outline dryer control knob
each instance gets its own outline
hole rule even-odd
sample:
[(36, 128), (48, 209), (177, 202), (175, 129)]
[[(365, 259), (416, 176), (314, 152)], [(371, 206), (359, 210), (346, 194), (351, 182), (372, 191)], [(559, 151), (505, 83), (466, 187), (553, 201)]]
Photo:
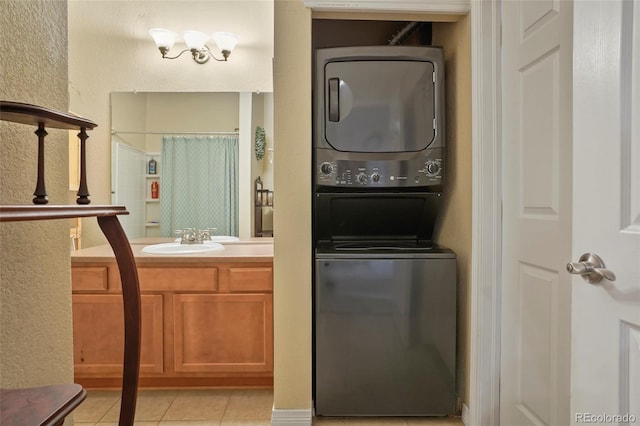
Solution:
[(380, 181), (380, 175), (376, 172), (371, 175), (371, 180), (376, 183)]
[(368, 176), (364, 173), (359, 173), (356, 177), (357, 182), (361, 184), (367, 184), (368, 180)]
[(432, 175), (437, 175), (440, 171), (440, 167), (437, 163), (431, 162), (433, 163), (428, 163), (426, 167), (427, 174)]
[(325, 175), (331, 175), (333, 172), (333, 166), (332, 164), (328, 162), (325, 162), (321, 164), (320, 168), (321, 172)]

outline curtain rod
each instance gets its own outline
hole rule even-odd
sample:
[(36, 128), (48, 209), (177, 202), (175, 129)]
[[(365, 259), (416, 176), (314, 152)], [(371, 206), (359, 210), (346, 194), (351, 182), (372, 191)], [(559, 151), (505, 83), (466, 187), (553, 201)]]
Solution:
[(186, 131), (182, 132), (170, 131), (165, 132), (153, 131), (146, 132), (136, 131), (118, 131), (112, 130), (111, 133), (113, 135), (126, 134), (149, 135), (235, 135), (239, 133), (239, 131), (237, 128), (234, 132), (202, 132)]

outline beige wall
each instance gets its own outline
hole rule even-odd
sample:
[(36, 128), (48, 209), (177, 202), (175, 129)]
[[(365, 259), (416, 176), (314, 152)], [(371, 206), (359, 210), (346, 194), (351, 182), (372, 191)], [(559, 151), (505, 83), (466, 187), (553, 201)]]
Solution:
[[(0, 278), (0, 359), (0, 387), (20, 387), (73, 382), (70, 267), (69, 250), (69, 225), (67, 221), (0, 223), (0, 255), (2, 266)], [(2, 33), (0, 40), (0, 99), (31, 103), (64, 111), (68, 110), (67, 50), (67, 1), (16, 1), (0, 1), (0, 26)], [(0, 122), (0, 203), (5, 204), (30, 204), (35, 185), (37, 140), (32, 126)], [(68, 174), (68, 131), (50, 129), (46, 145), (46, 183), (51, 203), (63, 204), (67, 202)]]
[(468, 404), (469, 398), (470, 347), (469, 340), (469, 312), (471, 257), (471, 230), (472, 216), (471, 195), (472, 175), (471, 140), (471, 79), (470, 20), (467, 14), (455, 23), (433, 23), (433, 44), (443, 46), (445, 51), (446, 87), (446, 117), (447, 161), (450, 172), (447, 176), (440, 224), (434, 237), (437, 242), (452, 249), (457, 255), (458, 287), (458, 333), (457, 388), (462, 401)]
[[(113, 92), (110, 97), (111, 107), (111, 130), (124, 130), (134, 132), (145, 132), (147, 127), (146, 119), (147, 115), (147, 98), (146, 94), (140, 94), (129, 92)], [(122, 134), (115, 137), (120, 140), (137, 149), (142, 152), (146, 152), (146, 136), (143, 134)]]
[[(98, 1), (70, 0), (69, 6), (69, 87), (71, 108), (74, 112), (91, 118), (99, 124), (88, 141), (87, 161), (90, 166), (88, 174), (89, 191), (94, 204), (110, 203), (110, 162), (104, 160), (110, 158), (110, 112), (109, 97), (111, 92), (239, 92), (272, 92), (273, 22), (273, 0), (167, 1), (146, 0), (126, 1)], [(186, 54), (175, 60), (164, 60), (148, 34), (149, 28), (162, 27), (178, 31), (193, 29), (209, 32), (222, 30), (236, 33), (241, 40), (227, 62), (210, 61), (199, 66)], [(106, 243), (94, 221), (83, 220), (83, 247)], [(180, 52), (177, 43), (172, 53)]]
[(311, 159), (311, 11), (304, 7), (302, 0), (275, 0), (274, 116), (274, 137), (276, 141), (274, 183), (276, 206), (274, 213), (274, 341), (274, 409), (306, 409), (311, 407), (311, 314), (311, 175), (310, 171)]
[[(239, 128), (239, 94), (234, 92), (226, 93), (147, 93), (146, 122), (146, 131), (155, 132), (161, 131), (226, 132), (232, 132)], [(147, 135), (146, 152), (162, 152), (162, 135)]]

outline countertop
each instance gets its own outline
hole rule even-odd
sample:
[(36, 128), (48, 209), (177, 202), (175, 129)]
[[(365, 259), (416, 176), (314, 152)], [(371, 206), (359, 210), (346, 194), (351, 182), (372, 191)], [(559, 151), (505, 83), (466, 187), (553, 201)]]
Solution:
[[(158, 255), (142, 253), (141, 250), (147, 245), (162, 243), (173, 242), (173, 238), (142, 238), (129, 241), (137, 264), (150, 263), (200, 263), (209, 261), (222, 262), (268, 262), (273, 260), (273, 238), (257, 238), (221, 243), (225, 250), (192, 254), (168, 255)], [(103, 262), (114, 262), (115, 258), (110, 245), (106, 244), (70, 252), (72, 265), (80, 263)]]
[[(240, 244), (244, 245), (249, 244), (264, 244), (273, 245), (273, 237), (250, 237), (252, 238), (247, 238), (236, 241), (229, 241), (221, 242), (221, 244), (226, 245), (236, 245)], [(172, 238), (158, 237), (144, 237), (130, 240), (130, 245), (146, 245), (164, 243), (172, 242), (175, 240)]]

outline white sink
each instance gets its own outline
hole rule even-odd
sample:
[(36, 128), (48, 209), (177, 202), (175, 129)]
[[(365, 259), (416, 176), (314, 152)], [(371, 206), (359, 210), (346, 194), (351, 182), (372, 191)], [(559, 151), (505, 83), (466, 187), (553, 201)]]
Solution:
[(212, 242), (216, 243), (217, 242), (222, 242), (239, 241), (239, 238), (235, 236), (234, 236), (214, 235), (212, 238)]
[[(235, 236), (229, 236), (218, 235), (211, 237), (214, 238), (210, 241), (204, 241), (203, 244), (208, 245), (208, 244), (224, 242), (239, 241), (239, 238)], [(178, 239), (175, 239), (175, 242), (180, 242), (180, 238), (176, 238)]]
[(141, 251), (146, 254), (167, 255), (186, 254), (203, 253), (224, 250), (224, 247), (220, 244), (211, 242), (207, 244), (182, 244), (173, 242), (175, 243), (164, 243), (151, 245), (143, 247)]

